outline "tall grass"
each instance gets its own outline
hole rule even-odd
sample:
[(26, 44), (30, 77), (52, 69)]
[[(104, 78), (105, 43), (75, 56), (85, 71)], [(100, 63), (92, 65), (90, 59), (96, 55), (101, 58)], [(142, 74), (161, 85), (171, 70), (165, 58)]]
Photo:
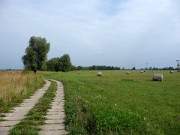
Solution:
[(39, 75), (38, 74), (36, 75), (30, 72), (23, 72), (17, 71), (15, 72), (0, 72), (0, 113), (2, 112), (6, 112), (13, 106), (21, 102), (23, 99), (28, 97), (29, 96), (36, 90), (43, 85), (43, 78)]

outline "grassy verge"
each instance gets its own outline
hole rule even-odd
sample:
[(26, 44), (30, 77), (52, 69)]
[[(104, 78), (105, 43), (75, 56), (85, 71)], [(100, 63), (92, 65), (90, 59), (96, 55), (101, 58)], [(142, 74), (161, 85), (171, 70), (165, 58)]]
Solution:
[(35, 92), (38, 88), (42, 87), (42, 86), (44, 82), (42, 76), (38, 74), (36, 75), (31, 72), (0, 72), (0, 113), (8, 112), (12, 107), (17, 105), (17, 104), (21, 103), (23, 99), (27, 98)]
[(45, 116), (47, 112), (47, 111), (50, 107), (50, 105), (52, 101), (55, 96), (56, 92), (56, 83), (54, 82), (53, 81), (50, 87), (47, 91), (35, 106), (30, 111), (27, 115), (25, 119), (23, 120), (18, 124), (10, 131), (10, 135), (38, 135), (39, 127), (39, 126), (43, 124), (45, 120)]
[[(164, 72), (165, 80), (162, 82), (155, 82), (151, 81), (153, 72), (147, 72), (142, 74), (138, 72), (132, 72), (128, 75), (122, 71), (103, 71), (103, 77), (97, 77), (96, 72), (88, 71), (77, 71), (76, 72), (60, 73), (45, 72), (44, 74), (46, 77), (58, 80), (62, 80), (64, 85), (65, 91), (65, 100), (66, 122), (66, 127), (70, 134), (75, 135), (83, 134), (94, 135), (92, 134), (101, 135), (131, 135), (129, 134), (137, 135), (141, 134), (142, 135), (146, 134), (157, 135), (178, 135), (180, 131), (180, 74), (178, 73), (171, 74), (168, 72)], [(155, 72), (161, 72), (160, 70)]]

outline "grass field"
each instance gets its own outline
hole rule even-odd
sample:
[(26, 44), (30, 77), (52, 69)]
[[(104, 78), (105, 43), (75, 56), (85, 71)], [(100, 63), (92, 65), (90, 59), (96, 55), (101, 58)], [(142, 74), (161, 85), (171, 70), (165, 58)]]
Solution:
[(180, 132), (180, 73), (171, 74), (168, 72), (164, 73), (165, 80), (162, 82), (155, 82), (151, 81), (153, 73), (149, 72), (144, 73), (134, 72), (128, 75), (122, 71), (103, 71), (103, 77), (97, 77), (96, 72), (90, 71), (73, 71), (75, 72), (61, 73), (56, 73), (44, 72), (43, 75), (47, 78), (51, 78), (63, 81), (65, 89), (65, 109), (67, 117), (66, 120), (66, 127), (70, 134), (90, 134), (117, 135), (115, 134), (130, 135), (148, 134), (151, 135), (178, 135)]
[(33, 73), (27, 72), (29, 73), (17, 72), (0, 72), (0, 113), (9, 111), (10, 108), (16, 105), (21, 102), (22, 102), (23, 99), (28, 97), (29, 96), (36, 90), (43, 85), (43, 80), (42, 76), (38, 75), (34, 75)]

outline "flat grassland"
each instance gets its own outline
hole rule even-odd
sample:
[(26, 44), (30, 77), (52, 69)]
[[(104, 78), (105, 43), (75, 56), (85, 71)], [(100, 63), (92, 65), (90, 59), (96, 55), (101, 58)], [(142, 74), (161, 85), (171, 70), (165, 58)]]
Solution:
[(23, 72), (17, 71), (19, 72), (0, 72), (0, 113), (9, 111), (9, 109), (17, 104), (22, 102), (23, 99), (28, 97), (29, 96), (34, 93), (35, 89), (36, 90), (43, 85), (43, 79), (41, 75), (36, 75), (30, 72)]
[(46, 78), (50, 78), (59, 80), (63, 81), (65, 89), (65, 99), (66, 123), (66, 127), (70, 134), (93, 134), (114, 135), (118, 134), (127, 135), (129, 134), (134, 135), (144, 134), (159, 135), (178, 135), (180, 132), (180, 73), (174, 72), (176, 73), (170, 74), (168, 71), (164, 72), (165, 81), (161, 82), (155, 82), (151, 81), (153, 72), (149, 71), (145, 73), (140, 73), (137, 71), (131, 72), (130, 74), (126, 74), (126, 71), (103, 71), (103, 77), (97, 77), (96, 74), (98, 72), (90, 71), (75, 71), (73, 72), (64, 73), (60, 73), (46, 72), (42, 73)]

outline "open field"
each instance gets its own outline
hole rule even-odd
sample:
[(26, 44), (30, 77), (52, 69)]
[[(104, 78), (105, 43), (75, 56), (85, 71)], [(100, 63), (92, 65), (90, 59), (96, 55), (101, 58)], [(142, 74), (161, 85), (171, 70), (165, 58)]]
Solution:
[[(180, 73), (175, 72), (171, 74), (167, 71), (156, 71), (159, 72), (163, 72), (165, 79), (163, 82), (154, 82), (151, 80), (153, 75), (152, 71), (142, 73), (135, 71), (128, 74), (126, 71), (103, 71), (103, 76), (99, 77), (97, 76), (97, 72), (93, 71), (74, 71), (65, 73), (59, 72), (41, 72), (36, 75), (32, 73), (10, 72), (0, 72), (0, 98), (1, 96), (0, 105), (0, 112), (6, 112), (13, 106), (19, 103), (33, 93), (38, 87), (42, 86), (43, 78), (59, 80), (63, 82), (65, 90), (65, 98), (66, 126), (68, 133), (78, 135), (80, 134), (114, 135), (118, 134), (127, 135), (131, 134), (136, 135), (142, 134), (143, 135), (147, 134), (154, 135), (178, 135), (180, 132)], [(46, 112), (54, 96), (55, 88), (55, 84), (53, 83), (49, 90), (34, 108), (29, 112), (24, 120), (23, 120), (11, 130), (11, 134), (17, 134), (21, 133), (32, 134), (38, 134), (39, 126), (43, 123)]]
[(0, 72), (0, 113), (9, 111), (9, 109), (13, 106), (17, 105), (18, 103), (22, 102), (23, 99), (28, 97), (29, 96), (34, 93), (35, 89), (36, 90), (43, 85), (43, 78), (39, 75), (34, 75), (33, 73), (27, 72), (29, 73), (15, 72)]
[(168, 135), (178, 135), (180, 132), (180, 73), (176, 73), (170, 74), (168, 71), (164, 73), (165, 80), (162, 82), (155, 82), (151, 81), (153, 73), (149, 71), (145, 73), (133, 72), (128, 75), (122, 71), (104, 71), (102, 77), (97, 77), (96, 72), (90, 71), (73, 71), (75, 72), (62, 73), (44, 72), (43, 74), (46, 78), (50, 78), (59, 80), (63, 81), (65, 89), (65, 109), (67, 118), (66, 119), (66, 126), (70, 134), (114, 134), (126, 134), (130, 134), (137, 135), (141, 134)]

